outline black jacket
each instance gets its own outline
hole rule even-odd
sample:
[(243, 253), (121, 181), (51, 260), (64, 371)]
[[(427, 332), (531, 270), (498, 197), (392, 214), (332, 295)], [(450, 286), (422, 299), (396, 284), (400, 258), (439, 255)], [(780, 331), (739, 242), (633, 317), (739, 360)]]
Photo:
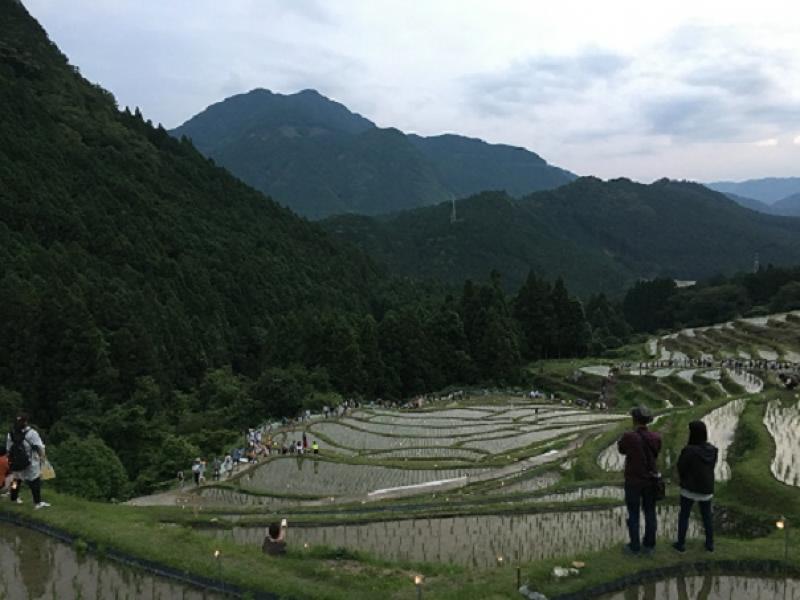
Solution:
[(681, 488), (697, 494), (714, 494), (714, 471), (718, 456), (718, 448), (707, 442), (700, 445), (687, 445), (682, 451), (678, 461), (678, 470)]

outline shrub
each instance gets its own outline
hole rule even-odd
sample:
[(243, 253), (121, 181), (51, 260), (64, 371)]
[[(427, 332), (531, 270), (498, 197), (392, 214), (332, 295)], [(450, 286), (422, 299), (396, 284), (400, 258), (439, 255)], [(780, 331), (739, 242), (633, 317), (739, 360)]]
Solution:
[(118, 455), (97, 436), (91, 435), (83, 440), (73, 436), (53, 449), (50, 457), (57, 474), (54, 484), (59, 490), (92, 500), (106, 500), (124, 498), (128, 494), (129, 484), (127, 475)]

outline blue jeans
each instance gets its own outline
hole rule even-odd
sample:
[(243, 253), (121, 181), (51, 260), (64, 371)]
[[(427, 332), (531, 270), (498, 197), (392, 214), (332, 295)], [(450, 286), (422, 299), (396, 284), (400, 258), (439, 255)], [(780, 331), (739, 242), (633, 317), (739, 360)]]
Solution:
[[(691, 499), (681, 496), (680, 499), (680, 509), (678, 521), (678, 538), (677, 543), (681, 548), (685, 547), (685, 543), (691, 510), (695, 501)], [(712, 506), (711, 500), (707, 501), (698, 501), (705, 533), (705, 548), (709, 550), (714, 550), (713, 531)]]
[[(627, 523), (630, 541), (630, 549), (635, 552), (639, 551), (642, 547), (650, 549), (655, 548), (657, 527), (655, 492), (652, 486), (643, 486), (625, 483), (625, 501), (628, 513)], [(644, 539), (640, 539), (640, 511), (644, 513), (645, 525)]]

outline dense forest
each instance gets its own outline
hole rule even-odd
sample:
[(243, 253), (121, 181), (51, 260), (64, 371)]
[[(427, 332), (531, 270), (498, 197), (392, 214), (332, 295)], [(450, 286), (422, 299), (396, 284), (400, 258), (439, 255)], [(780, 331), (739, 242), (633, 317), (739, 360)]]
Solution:
[(626, 294), (622, 304), (622, 312), (627, 322), (634, 331), (649, 332), (704, 325), (733, 319), (742, 316), (755, 316), (800, 309), (800, 267), (779, 268), (769, 265), (751, 273), (743, 273), (728, 277), (717, 276), (690, 287), (678, 287), (673, 279), (662, 279), (637, 282)]

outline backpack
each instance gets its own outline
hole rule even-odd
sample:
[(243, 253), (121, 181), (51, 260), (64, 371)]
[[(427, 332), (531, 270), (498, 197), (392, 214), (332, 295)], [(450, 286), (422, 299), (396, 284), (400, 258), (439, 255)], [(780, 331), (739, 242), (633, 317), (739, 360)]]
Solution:
[(8, 455), (11, 472), (18, 472), (23, 471), (29, 467), (31, 463), (30, 458), (24, 444), (27, 432), (16, 432), (12, 430), (9, 434), (12, 442)]

